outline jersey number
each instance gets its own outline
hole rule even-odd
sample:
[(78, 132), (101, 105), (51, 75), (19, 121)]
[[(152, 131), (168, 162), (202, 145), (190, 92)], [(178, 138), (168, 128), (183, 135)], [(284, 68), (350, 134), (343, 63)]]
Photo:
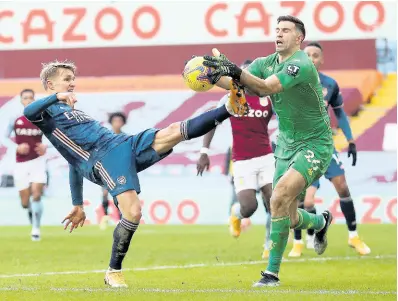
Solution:
[(303, 156), (307, 159), (307, 161), (310, 163), (312, 163), (312, 168), (314, 171), (318, 169), (319, 167), (320, 160), (315, 159), (314, 153), (310, 150), (307, 150), (307, 154)]

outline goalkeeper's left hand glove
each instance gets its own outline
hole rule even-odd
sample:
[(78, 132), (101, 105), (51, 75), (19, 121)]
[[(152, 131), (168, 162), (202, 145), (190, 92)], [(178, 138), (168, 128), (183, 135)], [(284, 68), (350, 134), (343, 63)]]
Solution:
[(357, 152), (355, 143), (351, 142), (350, 141), (348, 148), (348, 157), (349, 159), (352, 154), (352, 166), (355, 166), (356, 165), (357, 157)]
[(217, 57), (213, 56), (204, 56), (204, 60), (203, 65), (214, 69), (211, 71), (210, 78), (213, 85), (218, 82), (222, 76), (228, 76), (239, 82), (242, 71), (242, 69), (230, 61), (224, 54), (219, 54), (221, 55)]

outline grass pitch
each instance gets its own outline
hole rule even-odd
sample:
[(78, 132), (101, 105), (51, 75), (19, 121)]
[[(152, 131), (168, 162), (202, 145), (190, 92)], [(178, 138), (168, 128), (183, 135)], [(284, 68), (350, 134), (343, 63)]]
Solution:
[[(252, 284), (260, 278), (260, 271), (265, 269), (267, 261), (261, 260), (264, 227), (254, 225), (238, 239), (230, 238), (227, 226), (159, 226), (141, 225), (134, 237), (123, 266), (129, 289), (110, 289), (103, 285), (104, 270), (108, 267), (113, 227), (101, 232), (96, 226), (85, 226), (70, 234), (60, 227), (43, 227), (41, 242), (30, 242), (29, 227), (0, 227), (0, 301), (19, 300), (61, 301), (68, 300), (147, 300), (229, 300), (385, 300), (396, 300), (397, 282), (396, 250), (397, 242), (396, 225), (359, 225), (359, 233), (372, 250), (372, 255), (361, 257), (347, 246), (348, 235), (345, 225), (332, 225), (328, 238), (330, 246), (322, 256), (316, 256), (313, 250), (306, 250), (300, 259), (285, 258), (280, 274), (281, 286), (276, 288), (251, 288)], [(291, 250), (290, 242), (284, 256)]]

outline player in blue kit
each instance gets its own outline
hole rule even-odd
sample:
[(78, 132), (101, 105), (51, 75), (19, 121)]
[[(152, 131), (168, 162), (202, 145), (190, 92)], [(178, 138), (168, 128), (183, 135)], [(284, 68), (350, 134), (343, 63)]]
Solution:
[[(357, 230), (355, 209), (345, 177), (344, 167), (338, 157), (338, 154), (335, 148), (330, 165), (324, 175), (327, 179), (331, 181), (335, 188), (340, 198), (340, 206), (345, 218), (349, 233), (348, 245), (353, 248), (361, 255), (365, 255), (371, 252), (370, 248), (360, 239)], [(339, 126), (343, 132), (348, 142), (348, 156), (352, 156), (352, 165), (355, 166), (357, 157), (356, 148), (348, 118), (343, 108), (343, 100), (337, 82), (332, 78), (320, 72), (318, 72), (323, 89), (324, 102), (327, 107), (331, 106), (338, 121)], [(323, 62), (323, 50), (320, 44), (316, 42), (313, 42), (308, 44), (304, 50), (311, 59), (318, 71)], [(320, 186), (319, 180), (316, 180), (307, 190), (303, 206), (311, 213), (317, 213), (314, 205), (315, 195)], [(297, 257), (301, 256), (304, 245), (301, 236), (301, 230), (295, 230), (295, 239), (293, 244), (293, 248), (289, 254), (290, 257)], [(307, 230), (307, 248), (314, 248), (314, 230)]]
[(247, 109), (245, 97), (233, 89), (229, 100), (224, 106), (208, 111), (194, 118), (174, 123), (163, 129), (148, 129), (133, 136), (114, 133), (83, 112), (74, 108), (77, 99), (74, 93), (76, 66), (71, 62), (61, 62), (55, 61), (43, 65), (40, 76), (43, 86), (50, 96), (34, 101), (24, 109), (24, 115), (32, 122), (37, 125), (54, 146), (68, 162), (70, 167), (69, 177), (73, 208), (71, 212), (64, 219), (66, 230), (70, 224), (70, 232), (79, 226), (83, 226), (85, 219), (85, 215), (83, 207), (83, 177), (107, 189), (114, 199), (122, 214), (122, 218), (116, 227), (113, 234), (113, 243), (109, 267), (105, 275), (105, 283), (113, 287), (127, 287), (121, 269), (123, 260), (129, 248), (130, 242), (139, 224), (141, 217), (141, 208), (138, 196), (140, 192), (140, 185), (137, 173), (151, 166), (171, 153), (174, 146), (183, 141), (199, 137), (205, 134), (224, 120), (235, 114), (244, 115)]
[[(123, 133), (121, 129), (125, 125), (127, 121), (127, 117), (121, 112), (115, 112), (115, 113), (110, 114), (108, 122), (111, 126), (112, 131), (116, 134), (120, 134)], [(102, 207), (104, 211), (104, 215), (101, 219), (100, 224), (100, 229), (105, 230), (110, 219), (108, 215), (108, 202), (109, 204), (108, 197), (109, 193), (106, 189), (102, 187)], [(121, 217), (120, 213), (119, 211), (120, 219)]]

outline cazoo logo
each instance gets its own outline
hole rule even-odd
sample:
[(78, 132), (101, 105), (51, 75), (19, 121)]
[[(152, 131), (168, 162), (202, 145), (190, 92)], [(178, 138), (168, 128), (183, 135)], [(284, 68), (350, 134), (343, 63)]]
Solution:
[(264, 118), (268, 116), (269, 112), (266, 110), (262, 111), (262, 110), (249, 109), (247, 114), (244, 115), (244, 117), (254, 117), (259, 118), (263, 117)]
[[(269, 114), (270, 113), (268, 109), (265, 109), (264, 111), (260, 109), (254, 109), (250, 108), (245, 115), (241, 116), (243, 117), (249, 117), (262, 118), (266, 118)], [(268, 107), (268, 106), (271, 101), (268, 96), (259, 99), (260, 105), (263, 107)], [(237, 115), (236, 115), (234, 116), (237, 117), (241, 117)]]
[(269, 115), (269, 111), (267, 110), (263, 110), (265, 111), (258, 109), (249, 109), (247, 113), (246, 114), (242, 116), (236, 115), (233, 116), (236, 117), (250, 117), (261, 118), (265, 118)]

